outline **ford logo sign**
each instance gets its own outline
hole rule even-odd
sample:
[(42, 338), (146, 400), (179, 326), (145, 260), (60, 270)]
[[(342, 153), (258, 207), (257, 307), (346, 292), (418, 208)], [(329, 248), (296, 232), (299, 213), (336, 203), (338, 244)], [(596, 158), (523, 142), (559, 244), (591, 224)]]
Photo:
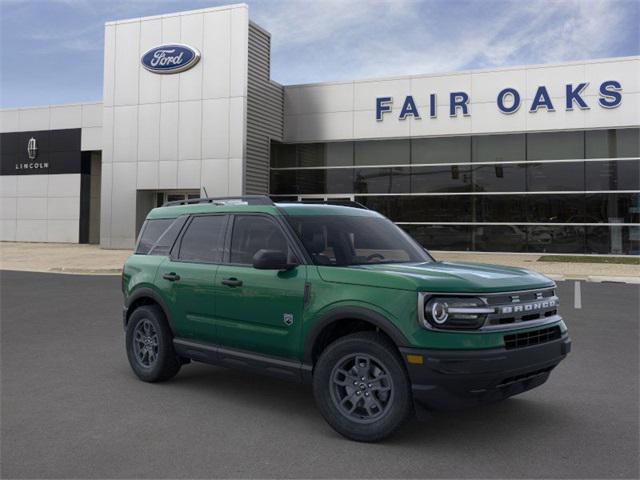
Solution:
[(153, 73), (163, 74), (178, 73), (189, 69), (199, 62), (200, 56), (200, 52), (196, 49), (187, 45), (179, 44), (169, 44), (155, 47), (149, 50), (141, 56), (141, 62), (144, 68)]

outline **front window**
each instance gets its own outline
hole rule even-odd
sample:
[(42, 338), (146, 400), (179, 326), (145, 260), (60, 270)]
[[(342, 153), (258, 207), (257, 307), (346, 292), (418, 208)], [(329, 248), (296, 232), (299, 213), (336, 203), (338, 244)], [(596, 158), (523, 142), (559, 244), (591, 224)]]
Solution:
[(332, 215), (328, 216), (293, 216), (287, 217), (315, 264), (331, 266), (345, 266), (390, 263), (410, 263), (431, 261), (429, 255), (401, 229), (385, 218), (370, 216), (353, 216)]

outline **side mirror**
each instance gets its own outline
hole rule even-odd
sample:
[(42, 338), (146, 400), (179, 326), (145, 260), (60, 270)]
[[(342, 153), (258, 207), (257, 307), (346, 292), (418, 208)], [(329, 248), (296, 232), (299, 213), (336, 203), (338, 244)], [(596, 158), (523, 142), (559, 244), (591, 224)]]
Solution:
[(262, 249), (257, 251), (253, 258), (253, 267), (257, 269), (268, 270), (289, 270), (295, 267), (296, 265), (287, 262), (287, 255), (283, 251), (277, 250), (272, 250)]

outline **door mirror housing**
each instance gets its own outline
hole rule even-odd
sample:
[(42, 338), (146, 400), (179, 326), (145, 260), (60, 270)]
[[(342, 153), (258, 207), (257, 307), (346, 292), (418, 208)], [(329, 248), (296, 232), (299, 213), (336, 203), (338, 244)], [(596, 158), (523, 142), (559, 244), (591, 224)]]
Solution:
[(297, 265), (295, 264), (288, 263), (286, 253), (280, 250), (274, 250), (262, 249), (257, 251), (253, 258), (253, 267), (257, 269), (268, 270), (289, 270), (295, 267)]

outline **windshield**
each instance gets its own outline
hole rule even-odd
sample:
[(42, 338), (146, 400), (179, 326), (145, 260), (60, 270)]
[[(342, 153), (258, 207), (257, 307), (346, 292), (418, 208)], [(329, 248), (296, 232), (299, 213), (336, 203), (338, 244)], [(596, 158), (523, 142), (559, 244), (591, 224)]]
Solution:
[(389, 263), (410, 263), (432, 261), (427, 253), (401, 229), (385, 218), (369, 216), (326, 215), (328, 216), (291, 216), (287, 217), (315, 264), (331, 266), (344, 266)]

